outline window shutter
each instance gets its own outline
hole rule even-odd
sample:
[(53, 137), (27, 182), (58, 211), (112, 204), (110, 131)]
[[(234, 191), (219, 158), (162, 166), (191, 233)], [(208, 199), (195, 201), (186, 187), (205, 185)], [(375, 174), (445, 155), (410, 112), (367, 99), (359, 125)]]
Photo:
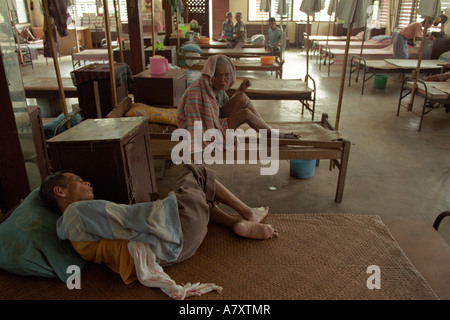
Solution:
[(380, 15), (381, 25), (386, 25), (387, 21), (388, 21), (389, 7), (389, 0), (383, 0), (382, 2), (381, 0), (380, 11)]
[[(269, 18), (269, 13), (260, 11), (261, 5), (261, 0), (249, 0), (249, 5), (248, 3), (249, 10), (248, 15), (248, 21), (267, 21)], [(274, 5), (272, 2), (272, 6)]]
[(400, 3), (400, 7), (397, 25), (398, 28), (403, 28), (407, 26), (411, 23), (416, 21), (417, 19), (416, 4), (416, 0), (402, 0)]

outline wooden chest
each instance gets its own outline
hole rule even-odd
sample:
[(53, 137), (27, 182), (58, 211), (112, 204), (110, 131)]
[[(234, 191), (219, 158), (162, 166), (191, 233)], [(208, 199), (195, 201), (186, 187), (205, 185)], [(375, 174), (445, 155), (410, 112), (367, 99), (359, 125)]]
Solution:
[(146, 118), (141, 117), (137, 118), (87, 119), (76, 126), (48, 140), (50, 158), (55, 170), (63, 170), (72, 172), (78, 175), (84, 180), (90, 182), (96, 199), (102, 199), (124, 204), (151, 201), (157, 198), (157, 190), (151, 151), (147, 120)]
[(114, 103), (112, 97), (109, 63), (101, 63), (99, 64), (91, 64), (77, 69), (71, 72), (73, 82), (77, 88), (77, 92), (79, 103), (79, 107), (84, 111), (86, 118), (105, 118), (108, 113), (121, 101), (128, 96), (128, 82), (132, 80), (132, 75), (130, 67), (124, 63), (114, 63), (114, 69), (116, 88), (116, 101)]
[(134, 76), (134, 101), (152, 105), (177, 106), (179, 100), (184, 93), (187, 87), (187, 69), (171, 69), (163, 75), (152, 75), (149, 70), (144, 71)]

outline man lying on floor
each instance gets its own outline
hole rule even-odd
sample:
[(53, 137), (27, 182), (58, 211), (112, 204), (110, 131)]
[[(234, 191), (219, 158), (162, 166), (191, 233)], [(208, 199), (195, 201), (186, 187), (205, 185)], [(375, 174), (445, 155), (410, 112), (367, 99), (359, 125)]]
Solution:
[[(83, 259), (99, 263), (104, 263), (121, 276), (125, 283), (129, 283), (137, 279), (146, 286), (160, 288), (173, 299), (179, 299), (216, 290), (220, 292), (222, 288), (214, 284), (187, 284), (183, 286), (178, 285), (163, 271), (162, 266), (182, 262), (194, 254), (204, 239), (209, 221), (229, 227), (239, 236), (254, 239), (269, 239), (279, 235), (271, 225), (260, 223), (268, 213), (268, 207), (252, 208), (245, 204), (214, 178), (214, 171), (198, 165), (185, 165), (181, 172), (175, 188), (166, 198), (157, 201), (128, 205), (118, 204), (103, 200), (94, 200), (93, 189), (88, 181), (84, 181), (78, 176), (69, 172), (58, 172), (46, 178), (40, 189), (40, 195), (48, 206), (61, 211), (63, 214), (57, 223), (57, 234), (62, 239), (68, 239)], [(227, 214), (217, 207), (217, 202), (231, 207), (239, 213), (240, 217), (235, 217)]]

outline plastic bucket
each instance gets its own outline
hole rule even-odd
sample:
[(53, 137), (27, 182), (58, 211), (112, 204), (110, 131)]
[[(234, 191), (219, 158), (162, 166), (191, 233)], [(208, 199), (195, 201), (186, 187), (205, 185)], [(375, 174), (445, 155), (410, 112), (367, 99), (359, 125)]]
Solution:
[(376, 74), (374, 77), (374, 88), (380, 89), (384, 89), (386, 86), (387, 81), (388, 77), (387, 75)]
[(314, 174), (315, 172), (316, 160), (290, 160), (290, 175), (296, 178), (302, 179), (306, 179), (311, 178)]

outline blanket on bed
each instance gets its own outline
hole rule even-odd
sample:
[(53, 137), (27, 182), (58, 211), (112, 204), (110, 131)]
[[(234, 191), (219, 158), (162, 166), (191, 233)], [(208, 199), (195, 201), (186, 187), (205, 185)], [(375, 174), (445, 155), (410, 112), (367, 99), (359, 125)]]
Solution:
[(182, 286), (177, 285), (163, 270), (159, 264), (158, 259), (170, 262), (175, 261), (181, 252), (183, 245), (183, 238), (176, 196), (171, 191), (166, 198), (152, 202), (141, 203), (129, 205), (119, 204), (104, 200), (81, 201), (69, 205), (57, 222), (57, 233), (59, 238), (74, 241), (95, 241), (103, 239), (120, 239), (129, 240), (128, 249), (135, 263), (136, 273), (139, 281), (146, 286), (159, 288), (174, 299), (183, 299), (189, 296), (202, 294), (214, 290), (220, 291), (221, 288), (213, 284), (194, 284), (188, 283)]

